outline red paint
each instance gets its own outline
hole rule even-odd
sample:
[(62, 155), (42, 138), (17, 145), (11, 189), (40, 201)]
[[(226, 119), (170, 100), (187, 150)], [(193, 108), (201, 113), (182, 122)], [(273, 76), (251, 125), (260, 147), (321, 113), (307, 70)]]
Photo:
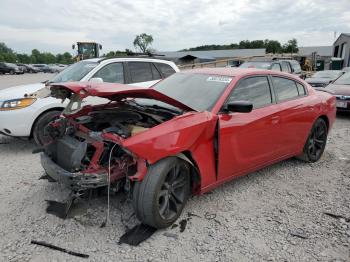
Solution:
[[(298, 77), (284, 73), (265, 70), (239, 69), (207, 69), (194, 70), (183, 72), (188, 74), (195, 73), (229, 76), (235, 77), (210, 112), (196, 112), (188, 107), (152, 89), (144, 89), (128, 87), (118, 84), (101, 84), (71, 83), (62, 85), (74, 92), (79, 92), (83, 89), (87, 94), (113, 99), (117, 101), (124, 98), (140, 97), (155, 98), (187, 110), (188, 112), (132, 137), (124, 139), (115, 134), (106, 133), (101, 135), (104, 139), (115, 142), (133, 154), (137, 162), (138, 171), (131, 180), (142, 180), (147, 171), (146, 162), (151, 165), (163, 158), (185, 152), (190, 154), (199, 170), (201, 179), (199, 193), (206, 192), (227, 181), (277, 162), (300, 154), (312, 126), (316, 119), (322, 116), (328, 119), (330, 129), (335, 121), (335, 97), (325, 92), (318, 92)], [(304, 85), (308, 92), (307, 96), (267, 106), (248, 113), (220, 113), (220, 109), (238, 81), (244, 77), (255, 75), (274, 75), (286, 77)], [(215, 132), (217, 124), (219, 126), (218, 133), (218, 166), (216, 166), (216, 158), (214, 147), (214, 141), (217, 137)], [(91, 109), (82, 109), (88, 111)]]

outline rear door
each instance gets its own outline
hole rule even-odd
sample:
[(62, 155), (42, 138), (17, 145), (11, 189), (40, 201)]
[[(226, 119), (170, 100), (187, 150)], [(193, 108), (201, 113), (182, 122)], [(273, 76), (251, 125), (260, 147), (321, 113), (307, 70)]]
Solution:
[(312, 124), (314, 116), (314, 108), (307, 94), (306, 88), (300, 83), (292, 79), (286, 77), (276, 76), (272, 76), (272, 81), (276, 98), (280, 109), (280, 127), (279, 131), (281, 135), (283, 151), (283, 154), (287, 155), (292, 154), (302, 149)]
[(234, 88), (226, 103), (232, 101), (249, 101), (253, 103), (253, 110), (249, 113), (219, 113), (219, 134), (218, 145), (219, 155), (218, 168), (219, 180), (243, 174), (266, 164), (279, 157), (281, 149), (279, 131), (280, 119), (278, 106), (275, 102), (274, 96), (267, 76), (256, 76), (242, 79)]

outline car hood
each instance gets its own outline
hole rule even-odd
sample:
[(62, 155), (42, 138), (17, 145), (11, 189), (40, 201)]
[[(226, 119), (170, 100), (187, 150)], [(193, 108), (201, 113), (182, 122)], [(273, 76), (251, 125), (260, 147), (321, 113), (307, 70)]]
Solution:
[(23, 85), (10, 87), (2, 90), (0, 90), (0, 99), (1, 101), (10, 99), (23, 98), (25, 94), (27, 94), (35, 92), (44, 87), (46, 86), (42, 83), (34, 83), (36, 84)]
[(330, 78), (306, 78), (305, 80), (306, 82), (311, 84), (312, 83), (324, 83), (328, 84), (328, 83), (333, 80)]
[(333, 92), (334, 95), (343, 95), (350, 96), (350, 85), (341, 85), (331, 84), (326, 87), (326, 89), (327, 89)]
[(115, 101), (119, 101), (123, 99), (130, 98), (145, 98), (158, 100), (179, 108), (188, 111), (197, 111), (192, 108), (174, 99), (163, 94), (152, 88), (148, 88), (132, 86), (123, 84), (103, 83), (79, 82), (69, 82), (65, 83), (55, 83), (50, 85), (51, 92), (51, 96), (56, 98), (65, 99), (70, 97), (68, 96), (62, 96), (63, 93), (58, 90), (67, 90), (71, 93), (77, 94), (82, 99), (89, 96), (95, 96), (104, 98)]

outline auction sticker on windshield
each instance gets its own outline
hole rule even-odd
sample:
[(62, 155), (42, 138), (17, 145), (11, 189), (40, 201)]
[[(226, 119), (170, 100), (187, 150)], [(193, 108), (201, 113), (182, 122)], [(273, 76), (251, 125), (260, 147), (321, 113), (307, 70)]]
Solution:
[(230, 83), (232, 79), (233, 78), (228, 77), (218, 76), (211, 76), (207, 78), (207, 81), (219, 82), (226, 83)]

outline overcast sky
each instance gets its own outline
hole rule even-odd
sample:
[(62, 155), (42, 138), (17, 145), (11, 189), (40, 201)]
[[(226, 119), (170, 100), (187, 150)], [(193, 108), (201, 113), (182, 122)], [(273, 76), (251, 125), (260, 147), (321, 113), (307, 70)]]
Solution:
[(4, 42), (17, 52), (30, 52), (33, 48), (37, 48), (41, 51), (49, 51), (54, 53), (66, 51), (71, 51), (71, 46), (75, 41), (90, 40), (97, 41), (103, 45), (103, 51), (133, 49), (132, 42), (136, 35), (144, 32), (153, 35), (154, 39), (153, 48), (160, 51), (173, 51), (205, 44), (227, 44), (241, 40), (272, 39), (284, 42), (292, 38), (296, 38), (300, 46), (325, 45), (332, 45), (334, 38), (334, 31), (350, 33), (350, 0), (327, 1), (321, 0), (227, 0), (180, 1), (168, 0), (48, 0), (1, 0), (0, 7), (0, 42)]

